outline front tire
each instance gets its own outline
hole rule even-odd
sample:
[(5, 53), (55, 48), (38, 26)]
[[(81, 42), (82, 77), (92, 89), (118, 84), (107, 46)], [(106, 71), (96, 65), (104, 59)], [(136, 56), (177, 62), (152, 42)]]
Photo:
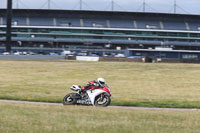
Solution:
[(72, 105), (76, 104), (76, 99), (72, 98), (72, 95), (75, 93), (69, 93), (71, 94), (67, 94), (63, 99), (63, 105)]
[(101, 107), (105, 107), (109, 105), (111, 101), (110, 96), (104, 94), (102, 95), (97, 96), (97, 99), (96, 97), (94, 105), (97, 106)]

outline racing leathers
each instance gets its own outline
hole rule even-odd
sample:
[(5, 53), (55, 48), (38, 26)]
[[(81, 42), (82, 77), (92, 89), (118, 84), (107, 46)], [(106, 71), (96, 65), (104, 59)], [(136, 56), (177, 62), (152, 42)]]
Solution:
[(92, 89), (100, 88), (104, 88), (104, 86), (100, 85), (97, 81), (93, 80), (94, 81), (89, 81), (87, 85), (85, 85), (82, 89), (82, 91), (88, 90), (94, 88)]

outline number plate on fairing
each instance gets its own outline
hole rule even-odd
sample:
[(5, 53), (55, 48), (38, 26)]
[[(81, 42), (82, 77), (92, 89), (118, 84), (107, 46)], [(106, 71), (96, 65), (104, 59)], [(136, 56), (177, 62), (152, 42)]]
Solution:
[(77, 100), (77, 104), (82, 104), (91, 105), (92, 103), (90, 101), (86, 100)]

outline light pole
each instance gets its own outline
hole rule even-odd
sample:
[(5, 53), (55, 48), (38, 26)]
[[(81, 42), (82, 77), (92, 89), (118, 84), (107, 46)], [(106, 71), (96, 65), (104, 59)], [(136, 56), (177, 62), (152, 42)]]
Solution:
[(176, 14), (176, 9), (177, 5), (176, 0), (174, 0), (174, 14)]
[(82, 10), (82, 0), (80, 0), (80, 10)]
[(146, 4), (145, 0), (143, 2), (143, 12), (145, 12)]
[(51, 2), (52, 1), (48, 0), (48, 9), (52, 8), (51, 7), (51, 4), (50, 6)]
[(12, 34), (11, 36), (11, 31), (12, 17), (12, 0), (7, 0), (7, 21), (6, 36), (6, 52), (11, 52), (11, 45), (12, 41), (11, 38)]

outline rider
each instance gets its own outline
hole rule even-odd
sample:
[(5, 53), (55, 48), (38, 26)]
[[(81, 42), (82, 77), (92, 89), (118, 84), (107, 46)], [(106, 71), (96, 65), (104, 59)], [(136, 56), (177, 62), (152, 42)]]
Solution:
[(82, 90), (83, 91), (91, 89), (92, 87), (97, 88), (104, 88), (105, 84), (105, 82), (104, 78), (98, 78), (97, 81), (93, 80), (94, 81), (89, 81), (88, 84), (83, 87)]

